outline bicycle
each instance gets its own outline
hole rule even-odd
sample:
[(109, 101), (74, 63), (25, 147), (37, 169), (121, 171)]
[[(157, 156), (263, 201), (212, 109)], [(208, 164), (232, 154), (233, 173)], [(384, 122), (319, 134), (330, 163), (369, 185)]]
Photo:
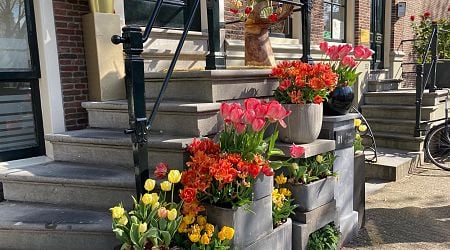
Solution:
[[(448, 96), (450, 93), (449, 89), (445, 102), (445, 115), (444, 122), (435, 126), (428, 131), (425, 138), (424, 145), (425, 152), (428, 159), (434, 164), (440, 168), (444, 170), (450, 171), (450, 127), (449, 125), (450, 121), (448, 118)], [(429, 121), (430, 122), (435, 122), (439, 120)]]

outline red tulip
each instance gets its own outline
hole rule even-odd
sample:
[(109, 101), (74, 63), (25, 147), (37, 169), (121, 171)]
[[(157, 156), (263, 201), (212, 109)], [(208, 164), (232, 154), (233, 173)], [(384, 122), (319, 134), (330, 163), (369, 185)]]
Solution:
[(251, 10), (252, 12), (252, 7), (247, 6), (245, 9), (245, 14), (248, 14), (246, 15), (250, 14)]
[(278, 14), (276, 13), (272, 13), (272, 14), (268, 16), (268, 19), (272, 22), (277, 22), (278, 20)]
[(374, 51), (370, 49), (367, 47), (363, 48), (365, 49), (365, 57), (362, 59), (366, 59), (370, 57), (374, 54)]
[(361, 45), (354, 47), (354, 54), (355, 58), (360, 59), (364, 58), (365, 56), (365, 47)]
[(261, 103), (258, 99), (254, 98), (249, 98), (244, 101), (244, 105), (245, 109), (249, 110), (249, 109), (253, 110), (261, 104)]
[(231, 122), (236, 123), (242, 123), (242, 119), (244, 114), (244, 110), (240, 106), (234, 106), (234, 107), (231, 111), (230, 117), (231, 121)]
[(162, 162), (157, 165), (156, 165), (154, 173), (155, 178), (160, 179), (164, 179), (166, 177), (168, 170), (168, 164), (166, 163), (162, 163)]
[(292, 111), (289, 111), (284, 108), (278, 101), (271, 101), (267, 109), (267, 115), (266, 115), (270, 122), (276, 122), (278, 121), (280, 125), (284, 128), (288, 127), (287, 126), (283, 119), (290, 115)]
[(259, 132), (264, 128), (265, 124), (265, 120), (264, 119), (256, 118), (258, 119), (254, 119), (252, 123), (252, 128), (255, 132)]
[(324, 53), (326, 53), (328, 50), (328, 43), (326, 41), (322, 41), (324, 42), (321, 42), (319, 48), (320, 46), (320, 50)]
[(230, 9), (230, 11), (234, 14), (236, 14), (240, 11), (237, 9)]
[(347, 67), (353, 68), (357, 66), (357, 64), (353, 57), (351, 56), (345, 56), (342, 60), (342, 65), (349, 66)]
[(414, 21), (415, 20), (415, 16), (413, 15), (411, 15), (410, 18), (411, 21)]
[(426, 11), (423, 15), (425, 18), (429, 18), (431, 16), (431, 12), (430, 11)]
[(318, 104), (322, 103), (323, 102), (323, 98), (320, 96), (318, 95), (314, 97), (313, 102), (313, 103)]
[(241, 134), (245, 131), (246, 125), (243, 123), (235, 123), (233, 124), (235, 128), (237, 133), (240, 134)]
[(284, 91), (289, 88), (292, 84), (290, 80), (288, 79), (284, 79), (286, 80), (281, 81), (279, 86), (279, 90)]
[(254, 110), (250, 109), (246, 109), (248, 110), (245, 110), (243, 117), (244, 123), (248, 124), (252, 124), (252, 123), (255, 119), (256, 118), (256, 114)]
[(302, 156), (305, 152), (305, 149), (301, 146), (293, 144), (290, 147), (290, 154), (291, 158), (298, 158)]
[(340, 59), (342, 60), (345, 57), (351, 52), (353, 48), (352, 49), (352, 45), (348, 44), (344, 44), (346, 45), (340, 45), (339, 48), (338, 54)]

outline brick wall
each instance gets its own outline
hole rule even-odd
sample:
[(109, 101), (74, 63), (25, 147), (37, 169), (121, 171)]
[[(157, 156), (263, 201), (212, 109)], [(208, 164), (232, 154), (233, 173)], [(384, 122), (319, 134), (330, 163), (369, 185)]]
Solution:
[[(371, 0), (355, 0), (355, 44), (362, 44), (361, 39), (361, 31), (362, 29), (369, 30), (370, 32), (371, 25), (370, 21), (371, 5)], [(367, 43), (363, 45), (369, 45)]]
[[(230, 24), (226, 24), (225, 27), (226, 33), (225, 38), (228, 39), (234, 39), (243, 40), (244, 38), (244, 23), (242, 22), (237, 22), (239, 23)], [(230, 10), (230, 6), (231, 6), (230, 0), (225, 0), (224, 3), (224, 15), (225, 23), (227, 22), (234, 21), (239, 19), (239, 15), (237, 15), (233, 14)]]
[(86, 0), (53, 0), (53, 4), (56, 32), (60, 69), (60, 76), (62, 87), (64, 108), (65, 122), (67, 130), (73, 130), (85, 128), (88, 123), (86, 110), (81, 107), (81, 102), (88, 100), (88, 84), (82, 32), (81, 16), (89, 12), (88, 3)]

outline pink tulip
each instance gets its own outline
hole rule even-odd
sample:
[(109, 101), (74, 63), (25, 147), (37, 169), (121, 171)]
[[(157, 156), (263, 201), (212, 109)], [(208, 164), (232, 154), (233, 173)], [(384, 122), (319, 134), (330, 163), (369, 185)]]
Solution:
[(233, 107), (232, 104), (224, 103), (222, 103), (221, 106), (220, 110), (222, 117), (226, 124), (231, 122), (231, 111)]
[(346, 44), (344, 45), (339, 45), (339, 49), (338, 53), (339, 57), (341, 60), (349, 54), (352, 50), (353, 49), (351, 45), (350, 44)]
[(268, 106), (269, 105), (265, 102), (261, 102), (261, 104), (259, 106), (255, 108), (256, 118), (265, 118), (267, 114)]
[(245, 130), (246, 129), (246, 125), (243, 123), (234, 123), (233, 126), (235, 127), (236, 131), (238, 134), (242, 134)]
[(359, 45), (354, 48), (354, 54), (355, 58), (360, 59), (364, 58), (365, 56), (365, 46)]
[(244, 111), (240, 106), (234, 105), (234, 106), (231, 111), (230, 118), (231, 122), (234, 123), (241, 123), (243, 117)]
[(298, 158), (302, 156), (305, 152), (305, 149), (301, 146), (293, 144), (290, 147), (290, 154), (291, 158)]
[(287, 126), (283, 119), (291, 114), (292, 111), (288, 111), (277, 101), (271, 101), (268, 106), (267, 111), (266, 117), (268, 118), (270, 122), (276, 122), (278, 121), (283, 128), (286, 128)]
[(366, 59), (370, 57), (374, 54), (374, 51), (366, 47), (364, 48), (365, 50), (365, 57), (362, 59)]
[(324, 53), (327, 53), (328, 49), (328, 43), (326, 41), (322, 41), (324, 42), (321, 42), (319, 48), (320, 46), (320, 50)]
[(260, 105), (260, 101), (255, 98), (249, 98), (244, 101), (244, 105), (247, 110), (254, 110), (256, 107)]
[(335, 60), (339, 59), (339, 53), (338, 55), (339, 50), (338, 46), (334, 45), (330, 47), (329, 47), (326, 54), (330, 57), (331, 60)]
[(259, 132), (264, 128), (265, 124), (265, 120), (260, 118), (256, 118), (258, 119), (254, 119), (252, 123), (252, 128), (255, 132)]
[(168, 211), (165, 207), (161, 207), (160, 209), (159, 207), (157, 214), (158, 212), (158, 217), (161, 218), (166, 218), (168, 213)]
[(252, 123), (256, 117), (256, 114), (254, 110), (252, 109), (248, 109), (246, 110), (245, 111), (243, 117), (245, 125), (246, 124), (252, 124)]
[(353, 57), (351, 56), (345, 56), (342, 60), (342, 65), (347, 66), (351, 68), (353, 68), (357, 66), (357, 64)]

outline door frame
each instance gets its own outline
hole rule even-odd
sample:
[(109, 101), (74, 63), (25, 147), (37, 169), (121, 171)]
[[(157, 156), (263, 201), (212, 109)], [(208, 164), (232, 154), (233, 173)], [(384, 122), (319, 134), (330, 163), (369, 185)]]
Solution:
[(0, 153), (0, 162), (36, 156), (45, 155), (45, 147), (43, 123), (42, 114), (40, 93), (39, 84), (39, 79), (41, 76), (40, 70), (39, 51), (37, 36), (35, 16), (33, 0), (24, 0), (27, 29), (29, 52), (30, 52), (31, 68), (27, 71), (0, 71), (0, 82), (30, 82), (31, 99), (34, 121), (35, 133), (37, 145), (36, 147), (7, 151)]
[[(386, 68), (386, 60), (385, 56), (386, 46), (387, 31), (386, 18), (390, 13), (386, 13), (387, 7), (387, 0), (371, 0), (371, 4), (370, 25), (371, 33), (370, 46), (373, 51), (374, 49), (374, 54), (371, 61), (371, 69), (381, 69)], [(381, 26), (380, 30), (384, 33), (382, 33), (381, 49), (379, 57), (380, 59), (379, 65), (377, 65), (376, 56), (378, 54), (374, 45), (376, 43), (376, 39), (375, 30), (377, 22), (374, 22), (374, 17), (376, 13), (376, 8), (373, 7), (374, 2), (378, 2), (382, 4), (381, 11)]]

